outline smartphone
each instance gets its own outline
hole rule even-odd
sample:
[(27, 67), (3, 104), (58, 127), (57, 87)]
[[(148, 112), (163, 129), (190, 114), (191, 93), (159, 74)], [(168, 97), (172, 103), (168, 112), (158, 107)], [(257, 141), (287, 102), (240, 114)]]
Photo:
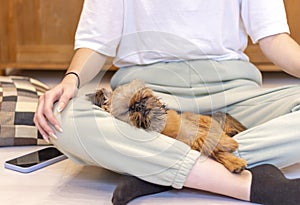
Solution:
[(5, 162), (5, 168), (24, 173), (29, 173), (47, 166), (63, 160), (68, 158), (55, 147), (47, 147), (37, 151), (29, 153), (19, 157), (9, 160)]

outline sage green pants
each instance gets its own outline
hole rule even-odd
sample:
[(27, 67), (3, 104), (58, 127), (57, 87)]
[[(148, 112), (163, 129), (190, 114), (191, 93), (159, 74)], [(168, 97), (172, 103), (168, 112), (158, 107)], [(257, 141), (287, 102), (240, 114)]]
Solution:
[[(271, 89), (261, 89), (261, 74), (251, 63), (242, 61), (223, 61), (219, 62), (206, 60), (196, 60), (185, 62), (161, 63), (145, 66), (137, 66), (120, 69), (113, 77), (111, 81), (112, 87), (127, 83), (134, 79), (142, 80), (157, 93), (169, 108), (181, 111), (190, 111), (200, 113), (211, 113), (217, 111), (228, 112), (245, 125), (249, 129), (233, 137), (239, 142), (239, 149), (235, 154), (247, 160), (249, 168), (264, 163), (270, 163), (280, 167), (285, 167), (300, 161), (300, 130), (299, 126), (300, 118), (299, 106), (300, 86), (288, 86)], [(151, 133), (133, 127), (114, 118), (108, 113), (91, 104), (91, 102), (83, 95), (72, 100), (66, 109), (61, 114), (55, 113), (63, 128), (64, 133), (57, 133), (59, 139), (52, 142), (72, 159), (83, 164), (100, 166), (116, 172), (134, 175), (151, 182), (181, 188), (189, 172), (201, 153), (190, 149), (187, 145), (158, 133)]]

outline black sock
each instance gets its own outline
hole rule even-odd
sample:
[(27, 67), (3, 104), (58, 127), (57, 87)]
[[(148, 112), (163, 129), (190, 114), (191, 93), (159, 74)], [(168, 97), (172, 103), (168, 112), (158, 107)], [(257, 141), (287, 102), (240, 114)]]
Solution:
[(163, 186), (147, 182), (132, 176), (123, 176), (121, 180), (114, 191), (112, 201), (114, 205), (124, 205), (128, 203), (130, 201), (138, 197), (153, 194), (170, 190), (173, 188), (170, 186)]
[(262, 204), (267, 205), (300, 205), (300, 179), (287, 179), (281, 171), (276, 167), (272, 165), (259, 165), (248, 170), (252, 173), (252, 180), (250, 201), (253, 202)]
[[(260, 165), (249, 169), (252, 174), (251, 194), (250, 199), (251, 202), (258, 203), (266, 205), (300, 205), (300, 179), (287, 179), (281, 171), (276, 167), (272, 165)], [(131, 176), (124, 176), (119, 183), (114, 191), (112, 201), (114, 205), (125, 205), (132, 200), (138, 197), (146, 195), (158, 193), (170, 190), (173, 188), (169, 186), (163, 186), (150, 183)]]

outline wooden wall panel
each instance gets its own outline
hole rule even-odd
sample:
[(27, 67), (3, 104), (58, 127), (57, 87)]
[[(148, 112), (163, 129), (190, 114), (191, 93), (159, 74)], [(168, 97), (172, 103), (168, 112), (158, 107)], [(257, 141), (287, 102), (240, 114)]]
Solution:
[(5, 2), (1, 2), (0, 13), (1, 14), (0, 17), (0, 63), (2, 64), (6, 62), (7, 62), (8, 58), (8, 35), (9, 30), (8, 26), (9, 16), (8, 5), (8, 1), (3, 1)]
[(14, 57), (16, 44), (15, 37), (16, 39), (15, 21), (13, 9), (14, 5), (14, 1), (9, 1), (1, 0), (0, 3), (1, 7), (0, 8), (0, 64), (2, 65), (6, 63), (11, 61), (15, 61), (15, 55)]
[(76, 29), (83, 3), (83, 0), (8, 0), (0, 0), (0, 21), (1, 25), (0, 30), (0, 69), (4, 67), (23, 68), (33, 68), (37, 69), (41, 68), (58, 69), (65, 69), (68, 65), (74, 52), (73, 49), (74, 37)]
[(72, 45), (74, 41), (74, 34), (76, 30), (77, 24), (79, 18), (79, 14), (81, 10), (83, 0), (68, 0), (69, 4), (62, 4), (60, 0), (40, 0), (40, 10), (42, 15), (40, 15), (41, 26), (42, 36), (42, 44), (65, 44)]
[(285, 0), (285, 4), (287, 12), (287, 16), (290, 27), (291, 35), (300, 45), (300, 1), (298, 0)]
[[(62, 66), (67, 66), (71, 59), (73, 54), (73, 50), (74, 36), (83, 1), (81, 0), (69, 0), (62, 3), (61, 0), (31, 0), (31, 4), (28, 4), (28, 0), (19, 0), (16, 2), (17, 20), (17, 32), (18, 34), (17, 41), (18, 39), (16, 55), (16, 61), (22, 64), (31, 63), (40, 63), (51, 64), (55, 63)], [(29, 11), (31, 15), (27, 15)]]

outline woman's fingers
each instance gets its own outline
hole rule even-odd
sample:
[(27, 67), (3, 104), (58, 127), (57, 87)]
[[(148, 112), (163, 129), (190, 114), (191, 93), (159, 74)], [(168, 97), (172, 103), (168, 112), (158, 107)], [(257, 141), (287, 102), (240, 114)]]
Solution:
[(50, 128), (46, 128), (46, 123), (48, 126), (48, 124), (44, 116), (42, 111), (43, 109), (44, 100), (44, 96), (41, 96), (39, 99), (39, 101), (38, 106), (33, 119), (36, 126), (42, 136), (45, 141), (49, 143), (49, 135), (47, 131), (48, 130), (52, 128), (48, 127)]
[(53, 126), (56, 130), (61, 132), (62, 130), (54, 114), (53, 110), (53, 106), (56, 101), (60, 98), (60, 92), (59, 92), (54, 89), (46, 93), (45, 92), (43, 104), (42, 108), (41, 113), (44, 117), (46, 120), (46, 122), (42, 121), (42, 125), (43, 129), (46, 129), (48, 134), (55, 137), (55, 133), (53, 129), (50, 128), (49, 124)]
[(38, 125), (40, 124), (35, 122), (35, 124), (40, 133), (45, 141), (48, 143), (50, 143), (48, 135), (41, 127), (42, 126)]
[(37, 127), (44, 139), (48, 142), (49, 142), (49, 137), (57, 138), (56, 137), (55, 130), (50, 127), (51, 124), (56, 130), (57, 130), (61, 132), (62, 130), (52, 110), (54, 102), (59, 98), (59, 94), (58, 90), (54, 88), (53, 90), (47, 91), (44, 95), (39, 98), (39, 101), (37, 109), (34, 117), (34, 121)]
[[(38, 129), (46, 141), (49, 142), (49, 137), (56, 138), (56, 131), (62, 132), (63, 131), (59, 123), (54, 114), (53, 110), (53, 106), (56, 101), (58, 101), (57, 111), (60, 112), (64, 109), (69, 102), (71, 98), (73, 98), (77, 93), (77, 88), (73, 86), (71, 86), (66, 83), (65, 85), (61, 84), (48, 91), (42, 96), (40, 97), (37, 109), (34, 117), (34, 121)], [(54, 127), (55, 129), (51, 128)]]
[(70, 100), (71, 99), (75, 96), (77, 95), (78, 90), (77, 88), (75, 89), (71, 89), (64, 91), (62, 95), (60, 97), (58, 102), (57, 103), (57, 110), (58, 112), (62, 112), (68, 104)]

